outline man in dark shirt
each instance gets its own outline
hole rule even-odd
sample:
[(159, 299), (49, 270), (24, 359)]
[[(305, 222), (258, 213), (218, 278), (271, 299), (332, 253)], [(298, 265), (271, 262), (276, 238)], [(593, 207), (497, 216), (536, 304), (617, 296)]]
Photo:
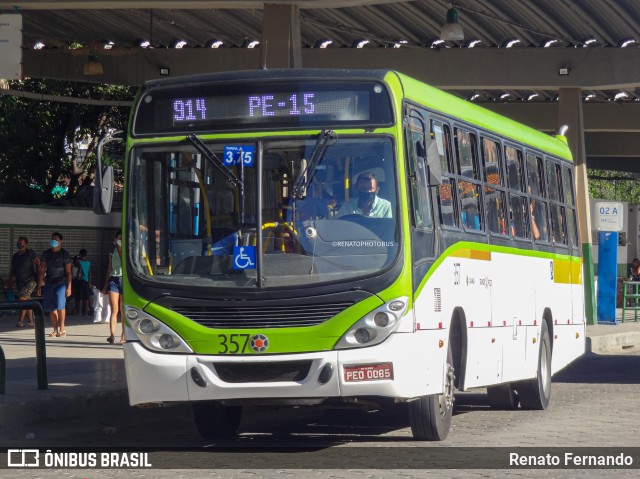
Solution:
[[(8, 281), (8, 286), (12, 287), (13, 277), (16, 281), (18, 301), (28, 301), (37, 285), (38, 272), (39, 266), (39, 259), (37, 255), (33, 250), (28, 248), (28, 239), (24, 236), (20, 236), (16, 244), (18, 251), (12, 256)], [(25, 326), (24, 322), (25, 314), (28, 319), (28, 327), (34, 327), (32, 310), (21, 309), (20, 313), (20, 318), (16, 326), (21, 327)]]
[(66, 313), (66, 298), (71, 296), (71, 286), (72, 280), (71, 267), (72, 259), (68, 252), (62, 248), (62, 235), (57, 232), (52, 233), (51, 248), (47, 250), (41, 255), (38, 286), (38, 294), (42, 290), (43, 300), (43, 308), (45, 312), (50, 314), (53, 330), (49, 337), (66, 337), (65, 323)]

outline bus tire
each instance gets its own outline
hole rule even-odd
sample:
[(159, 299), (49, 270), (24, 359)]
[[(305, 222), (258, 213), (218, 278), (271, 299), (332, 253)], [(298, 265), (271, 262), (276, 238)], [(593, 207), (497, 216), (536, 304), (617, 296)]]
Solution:
[(504, 410), (513, 410), (518, 408), (519, 398), (513, 383), (506, 383), (487, 387), (488, 398), (491, 409)]
[(540, 344), (540, 350), (536, 378), (530, 380), (522, 381), (516, 386), (521, 405), (523, 409), (538, 410), (546, 410), (549, 404), (551, 392), (551, 359), (552, 355), (550, 338), (547, 324), (544, 320), (541, 325)]
[(206, 439), (229, 439), (235, 437), (238, 431), (241, 418), (242, 408), (238, 406), (224, 406), (218, 401), (201, 401), (193, 404), (193, 410), (196, 426), (199, 434)]
[(412, 401), (408, 404), (409, 412), (409, 420), (413, 436), (415, 440), (429, 441), (440, 441), (446, 439), (450, 428), (453, 409), (454, 380), (455, 380), (451, 348), (448, 348), (446, 366), (444, 392), (440, 394), (424, 396)]

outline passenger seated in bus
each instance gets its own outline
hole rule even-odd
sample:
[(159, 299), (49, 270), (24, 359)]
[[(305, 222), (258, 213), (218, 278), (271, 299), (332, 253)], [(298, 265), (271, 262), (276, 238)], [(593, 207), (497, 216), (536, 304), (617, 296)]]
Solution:
[(535, 201), (531, 199), (530, 206), (531, 230), (533, 235), (534, 240), (540, 240), (541, 236), (540, 231), (536, 222), (534, 214)]
[(357, 198), (351, 198), (342, 205), (337, 214), (338, 217), (353, 214), (358, 214), (374, 218), (392, 218), (392, 213), (391, 202), (378, 196), (379, 189), (377, 180), (374, 174), (370, 172), (364, 172), (359, 175), (356, 182)]

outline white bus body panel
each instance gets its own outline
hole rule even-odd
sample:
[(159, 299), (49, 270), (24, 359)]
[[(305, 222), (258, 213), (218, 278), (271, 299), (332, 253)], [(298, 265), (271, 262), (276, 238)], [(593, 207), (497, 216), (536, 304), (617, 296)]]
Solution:
[[(131, 405), (153, 402), (188, 401), (251, 398), (319, 398), (365, 396), (379, 396), (406, 399), (443, 392), (444, 363), (446, 351), (446, 333), (442, 330), (393, 334), (381, 344), (367, 348), (288, 355), (284, 354), (243, 356), (233, 355), (222, 356), (166, 354), (149, 351), (136, 341), (124, 344), (128, 390)], [(234, 362), (257, 363), (289, 361), (312, 360), (312, 364), (308, 377), (298, 382), (272, 382), (230, 383), (222, 381), (217, 375), (213, 366), (217, 362), (230, 363)], [(375, 380), (356, 382), (345, 382), (344, 366), (375, 364), (386, 362), (393, 363), (393, 380)], [(319, 384), (318, 376), (323, 366), (328, 363), (334, 364), (334, 373), (326, 384)], [(204, 388), (195, 384), (191, 377), (191, 370), (195, 367), (208, 384)], [(445, 341), (443, 349), (438, 347), (439, 340)]]
[[(468, 252), (474, 248), (471, 244), (469, 249), (461, 248), (465, 252), (446, 257), (429, 278), (414, 303), (417, 324), (422, 329), (444, 328), (448, 332), (455, 314), (461, 314), (467, 337), (466, 350), (465, 389), (533, 378), (537, 372), (541, 324), (545, 317), (551, 318), (550, 334), (553, 342), (552, 373), (557, 372), (585, 352), (585, 333), (584, 306), (581, 282), (576, 277), (568, 281), (566, 272), (557, 271), (553, 259), (500, 252), (477, 252), (476, 257)], [(434, 297), (440, 298), (441, 310), (435, 307)]]

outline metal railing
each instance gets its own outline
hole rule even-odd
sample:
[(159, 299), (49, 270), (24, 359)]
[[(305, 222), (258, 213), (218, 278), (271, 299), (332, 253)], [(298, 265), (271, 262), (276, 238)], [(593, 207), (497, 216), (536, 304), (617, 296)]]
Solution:
[[(37, 372), (38, 390), (48, 390), (48, 383), (46, 361), (46, 350), (45, 333), (44, 314), (41, 304), (37, 301), (24, 301), (0, 303), (0, 311), (30, 309), (34, 312), (35, 334)], [(6, 370), (6, 361), (4, 353), (0, 345), (0, 394), (5, 394)]]

